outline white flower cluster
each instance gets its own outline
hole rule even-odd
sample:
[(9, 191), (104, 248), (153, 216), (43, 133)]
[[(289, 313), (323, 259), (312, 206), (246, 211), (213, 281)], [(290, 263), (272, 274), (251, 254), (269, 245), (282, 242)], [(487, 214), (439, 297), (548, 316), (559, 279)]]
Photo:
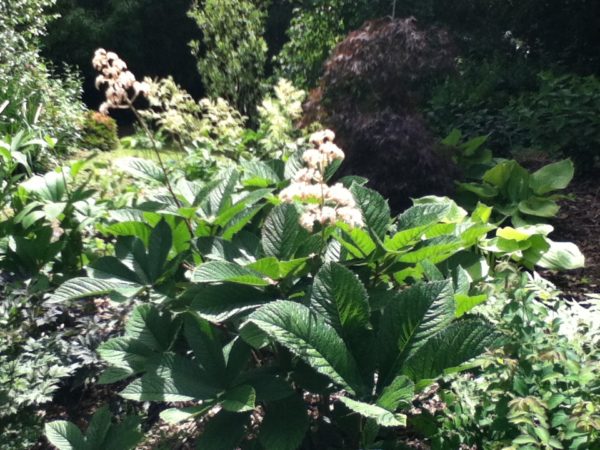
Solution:
[(95, 81), (96, 88), (99, 89), (106, 87), (105, 95), (106, 99), (101, 105), (99, 109), (100, 113), (107, 115), (110, 109), (127, 109), (139, 94), (146, 95), (150, 88), (149, 84), (145, 82), (138, 82), (134, 74), (127, 69), (127, 64), (115, 53), (101, 48), (96, 50), (92, 62), (94, 69), (100, 72)]
[(335, 160), (343, 160), (344, 154), (342, 150), (333, 143), (335, 135), (330, 129), (311, 134), (310, 142), (314, 147), (307, 150), (303, 153), (303, 160), (306, 166), (297, 172), (290, 186), (282, 190), (279, 196), (282, 201), (289, 203), (299, 201), (303, 203), (304, 210), (300, 218), (300, 225), (309, 231), (313, 231), (315, 221), (324, 225), (334, 224), (341, 221), (352, 227), (361, 227), (365, 225), (360, 211), (357, 207), (352, 193), (340, 183), (330, 186), (325, 183), (325, 172), (328, 166)]

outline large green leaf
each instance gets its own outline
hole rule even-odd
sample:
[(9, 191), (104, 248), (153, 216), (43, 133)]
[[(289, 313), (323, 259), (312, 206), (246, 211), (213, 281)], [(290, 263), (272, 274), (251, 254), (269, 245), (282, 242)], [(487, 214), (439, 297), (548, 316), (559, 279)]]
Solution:
[(171, 229), (165, 220), (161, 220), (152, 231), (149, 238), (146, 269), (149, 278), (153, 283), (162, 275), (164, 266), (167, 260), (172, 244), (172, 234)]
[(158, 164), (148, 159), (131, 157), (124, 158), (121, 158), (115, 161), (115, 166), (137, 178), (148, 181), (152, 181), (160, 183), (164, 183), (166, 178), (164, 173)]
[(260, 273), (248, 268), (242, 267), (235, 263), (224, 261), (211, 261), (202, 264), (194, 270), (191, 281), (200, 283), (223, 282), (229, 282), (254, 286), (266, 286), (270, 284)]
[(208, 377), (214, 385), (225, 385), (227, 380), (226, 365), (221, 343), (212, 325), (208, 322), (189, 313), (185, 318), (184, 327), (184, 333), (190, 347), (194, 353), (197, 362), (205, 371)]
[(87, 448), (90, 450), (103, 450), (103, 443), (111, 426), (111, 415), (107, 406), (100, 408), (94, 413), (87, 430), (85, 438), (87, 443)]
[(161, 401), (174, 402), (196, 400), (206, 400), (215, 398), (219, 389), (207, 383), (207, 378), (203, 370), (187, 358), (177, 355), (165, 355), (155, 370), (147, 373), (127, 386), (119, 395), (129, 400), (146, 401)]
[(125, 328), (126, 336), (137, 343), (142, 344), (155, 351), (164, 351), (168, 350), (174, 337), (174, 332), (170, 315), (166, 312), (161, 312), (153, 305), (146, 304), (138, 306), (133, 310), (126, 323)]
[(259, 441), (266, 450), (295, 450), (299, 448), (308, 429), (309, 423), (307, 411), (307, 406), (300, 395), (296, 394), (278, 401), (270, 402), (266, 405), (266, 413), (259, 432)]
[(249, 420), (249, 413), (236, 413), (223, 410), (210, 419), (197, 441), (196, 450), (222, 450), (237, 449), (246, 431), (246, 425)]
[(380, 325), (377, 350), (379, 353), (383, 380), (390, 380), (397, 374), (406, 358), (417, 351), (421, 347), (433, 336), (444, 329), (454, 320), (455, 310), (451, 280), (418, 284), (400, 293), (393, 299), (389, 301), (382, 314)]
[(520, 212), (538, 217), (550, 218), (555, 216), (558, 212), (560, 208), (558, 204), (554, 200), (536, 197), (532, 197), (528, 199), (519, 203), (518, 208)]
[(551, 191), (564, 189), (569, 185), (574, 175), (574, 166), (571, 160), (568, 159), (547, 165), (532, 174), (530, 180), (530, 186), (536, 194), (541, 195), (551, 192)]
[(158, 354), (148, 347), (138, 342), (122, 337), (118, 337), (110, 340), (102, 344), (98, 347), (98, 353), (102, 359), (111, 365), (108, 370), (101, 375), (100, 382), (104, 384), (114, 382), (128, 377), (136, 373), (142, 372), (146, 367), (147, 363)]
[(352, 271), (337, 263), (325, 263), (316, 275), (311, 294), (311, 307), (319, 314), (341, 335), (349, 336), (361, 329), (366, 329), (370, 327), (369, 320), (369, 312), (368, 295), (362, 283)]
[(140, 424), (141, 420), (137, 417), (133, 416), (127, 416), (119, 423), (112, 426), (103, 444), (102, 449), (115, 450), (132, 450), (137, 448), (137, 444), (141, 441), (144, 435), (140, 430)]
[(407, 407), (411, 405), (415, 391), (414, 383), (408, 378), (402, 375), (396, 377), (392, 382), (392, 383), (385, 387), (377, 400), (377, 405), (389, 411), (394, 412), (401, 407)]
[(390, 209), (387, 201), (377, 192), (371, 189), (356, 184), (352, 184), (351, 191), (356, 200), (358, 208), (360, 209), (365, 222), (366, 227), (376, 236), (380, 239), (383, 239), (388, 227), (390, 220)]
[(292, 259), (297, 248), (297, 237), (300, 232), (299, 215), (294, 206), (290, 204), (283, 204), (276, 207), (271, 211), (266, 220), (262, 230), (262, 246), (264, 251), (267, 256), (274, 256), (281, 260), (287, 260)]
[(393, 427), (406, 426), (406, 416), (402, 414), (395, 414), (379, 406), (357, 401), (347, 397), (340, 397), (339, 400), (348, 408), (354, 412), (359, 414), (364, 417), (375, 420), (378, 425), (385, 427)]
[(195, 285), (184, 295), (192, 299), (191, 308), (196, 311), (205, 319), (215, 323), (222, 322), (243, 313), (256, 308), (273, 299), (270, 296), (259, 290), (251, 286), (229, 283), (215, 285)]
[[(351, 392), (361, 392), (364, 388), (356, 362), (342, 339), (330, 325), (321, 317), (317, 316), (306, 307), (300, 304), (288, 301), (277, 301), (264, 306), (250, 315), (246, 324), (253, 324), (273, 339), (307, 362), (316, 371), (327, 376), (337, 384)], [(244, 326), (241, 333), (243, 338), (251, 343), (253, 337), (248, 335), (250, 329)]]
[(256, 401), (256, 393), (253, 387), (248, 385), (240, 385), (228, 390), (221, 399), (221, 405), (225, 410), (233, 412), (242, 412), (254, 410)]
[[(532, 245), (524, 254), (524, 259), (532, 263), (541, 267), (553, 270), (571, 270), (581, 268), (585, 266), (585, 257), (575, 244), (568, 242), (555, 242), (548, 238), (539, 236), (539, 239), (532, 239)], [(540, 241), (540, 245), (536, 244)]]
[(470, 319), (455, 322), (431, 338), (407, 359), (403, 367), (403, 373), (416, 382), (423, 380), (433, 379), (443, 374), (451, 369), (455, 369), (470, 360), (480, 355), (487, 350), (500, 346), (504, 341), (504, 336), (495, 330), (492, 325), (480, 319)]
[(70, 301), (90, 297), (95, 297), (104, 296), (121, 289), (135, 288), (135, 285), (123, 282), (119, 283), (111, 280), (104, 280), (85, 277), (78, 277), (69, 280), (62, 284), (47, 300), (48, 303), (56, 303)]
[(80, 430), (72, 423), (65, 421), (53, 421), (55, 422), (46, 423), (45, 428), (45, 434), (48, 441), (60, 450), (82, 450), (86, 448), (84, 437)]
[(425, 226), (428, 226), (439, 222), (446, 217), (450, 211), (451, 205), (448, 203), (428, 203), (424, 204), (417, 204), (408, 209), (398, 216), (397, 221), (398, 230), (408, 230)]

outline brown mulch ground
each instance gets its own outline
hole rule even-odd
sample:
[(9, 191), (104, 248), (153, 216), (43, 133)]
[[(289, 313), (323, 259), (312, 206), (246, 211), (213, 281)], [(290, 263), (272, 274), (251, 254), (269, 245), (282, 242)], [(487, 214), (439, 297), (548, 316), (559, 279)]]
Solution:
[(561, 209), (558, 216), (550, 223), (556, 228), (550, 237), (556, 241), (569, 241), (577, 244), (586, 257), (586, 268), (565, 272), (548, 272), (544, 274), (552, 281), (568, 296), (582, 301), (586, 299), (586, 294), (600, 292), (600, 175), (596, 178), (574, 180), (567, 191), (574, 198), (561, 201)]

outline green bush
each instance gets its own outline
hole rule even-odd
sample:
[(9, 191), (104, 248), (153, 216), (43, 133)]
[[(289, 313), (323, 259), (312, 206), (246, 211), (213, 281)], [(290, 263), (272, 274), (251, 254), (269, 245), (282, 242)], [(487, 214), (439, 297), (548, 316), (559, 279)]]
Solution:
[(81, 141), (80, 145), (83, 149), (90, 150), (111, 151), (119, 147), (119, 141), (117, 133), (117, 122), (109, 116), (93, 111), (88, 111), (84, 117)]
[(202, 42), (195, 41), (191, 43), (192, 49), (198, 60), (198, 70), (202, 78), (207, 95), (213, 98), (223, 98), (232, 104), (244, 115), (254, 116), (256, 106), (262, 95), (262, 91), (267, 53), (267, 46), (264, 39), (265, 15), (264, 4), (247, 0), (208, 0), (202, 3), (196, 0), (190, 9), (189, 16), (195, 20), (202, 33)]
[[(599, 448), (600, 442), (600, 355), (599, 302), (592, 298), (586, 305), (561, 299), (553, 286), (536, 275), (521, 274), (510, 276), (503, 285), (491, 286), (494, 301), (485, 306), (482, 312), (494, 321), (511, 336), (510, 344), (488, 356), (481, 370), (472, 375), (460, 375), (451, 379), (449, 388), (439, 396), (448, 406), (436, 419), (436, 431), (432, 438), (434, 450), (472, 446), (490, 450), (508, 448), (527, 449), (550, 448), (579, 450)], [(426, 414), (423, 423), (434, 420)]]

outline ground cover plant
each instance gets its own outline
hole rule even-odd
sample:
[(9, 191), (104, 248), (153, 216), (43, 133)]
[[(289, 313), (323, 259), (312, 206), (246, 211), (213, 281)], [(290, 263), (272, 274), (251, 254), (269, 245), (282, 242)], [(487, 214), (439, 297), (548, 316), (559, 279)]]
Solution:
[[(61, 1), (56, 10), (66, 14), (60, 33), (45, 39), (52, 1), (10, 0), (1, 6), (0, 29), (16, 53), (12, 61), (0, 54), (0, 76), (9, 81), (0, 101), (0, 449), (274, 449), (596, 449), (600, 444), (600, 374), (597, 283), (580, 277), (588, 258), (563, 233), (592, 248), (577, 232), (581, 224), (571, 215), (581, 173), (593, 173), (594, 140), (593, 78), (571, 73), (565, 64), (583, 59), (561, 55), (560, 46), (541, 30), (526, 32), (519, 25), (534, 1), (511, 13), (492, 2), (485, 9), (460, 1), (450, 11), (442, 0), (377, 2), (193, 2), (190, 13), (202, 30), (194, 47), (206, 91), (180, 84), (185, 68), (168, 75), (159, 65), (166, 55), (139, 61), (161, 37), (158, 25), (136, 57), (128, 58), (146, 24), (134, 11), (162, 11), (154, 0), (99, 7)], [(54, 55), (73, 29), (82, 35), (68, 46), (89, 54), (91, 36), (106, 36), (129, 20), (127, 42), (106, 38), (112, 47), (95, 51), (85, 72), (89, 112), (78, 102), (79, 76), (46, 68), (42, 53)], [(477, 24), (494, 10), (498, 21), (486, 31)], [(477, 107), (488, 103), (510, 112), (501, 117)], [(569, 290), (575, 280), (588, 288), (573, 298)], [(491, 35), (510, 21), (516, 27), (502, 37)], [(548, 11), (532, 22), (544, 27), (551, 15)], [(77, 18), (83, 10), (95, 12), (97, 20)], [(532, 150), (538, 143), (547, 147), (541, 158)], [(176, 41), (169, 39), (156, 45), (156, 52)], [(509, 133), (514, 139), (504, 146), (497, 145)], [(177, 2), (166, 23), (183, 7)]]

